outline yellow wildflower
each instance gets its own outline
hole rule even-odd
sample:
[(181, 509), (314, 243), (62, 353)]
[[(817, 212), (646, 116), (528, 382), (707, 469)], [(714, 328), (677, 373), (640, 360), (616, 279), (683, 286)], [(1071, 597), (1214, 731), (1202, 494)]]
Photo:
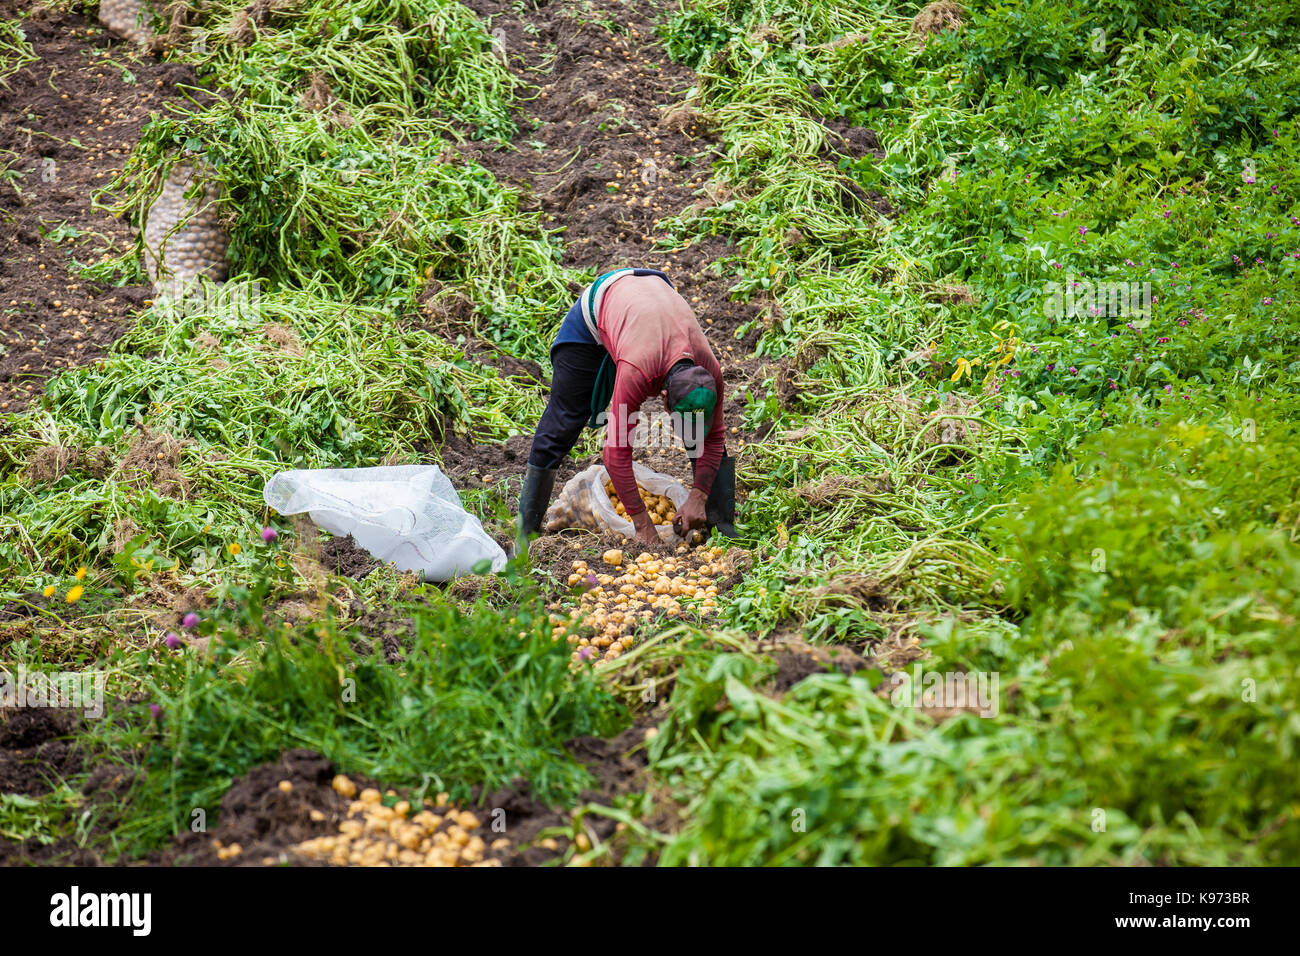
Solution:
[(79, 582), (85, 578), (87, 572), (86, 568), (82, 565), (75, 574), (74, 576)]
[(235, 542), (228, 545), (228, 550), (231, 555), (237, 556), (241, 553), (242, 549), (241, 545)]
[(48, 585), (43, 591), (44, 597), (51, 597), (55, 593), (56, 589), (54, 585)]
[(76, 585), (69, 590), (66, 596), (65, 601), (70, 604), (74, 603), (80, 599), (84, 593), (84, 587), (80, 585)]

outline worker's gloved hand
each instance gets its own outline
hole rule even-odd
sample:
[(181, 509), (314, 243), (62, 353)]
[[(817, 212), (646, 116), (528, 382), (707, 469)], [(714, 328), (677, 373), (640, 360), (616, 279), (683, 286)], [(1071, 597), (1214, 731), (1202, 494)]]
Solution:
[(644, 510), (631, 517), (635, 527), (635, 540), (643, 545), (656, 546), (662, 543), (648, 511)]
[(687, 537), (692, 530), (707, 531), (706, 504), (707, 497), (702, 491), (693, 488), (686, 501), (678, 511), (673, 523), (674, 531), (680, 537)]

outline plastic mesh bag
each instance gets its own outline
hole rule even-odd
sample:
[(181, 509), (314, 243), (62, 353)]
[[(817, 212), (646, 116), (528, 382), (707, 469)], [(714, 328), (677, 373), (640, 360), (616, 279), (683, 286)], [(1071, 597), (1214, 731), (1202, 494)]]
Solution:
[[(580, 472), (567, 483), (547, 512), (542, 526), (549, 532), (578, 528), (596, 531), (612, 531), (630, 538), (635, 535), (635, 527), (631, 521), (619, 515), (604, 488), (609, 476), (603, 464), (595, 464)], [(633, 463), (636, 482), (650, 493), (665, 495), (672, 501), (675, 508), (680, 509), (689, 496), (689, 490), (675, 478), (652, 470), (638, 463)], [(675, 544), (682, 541), (669, 524), (655, 525), (662, 540)]]
[(147, 43), (154, 36), (152, 22), (155, 12), (152, 4), (138, 0), (101, 0), (98, 9), (99, 20), (114, 33), (142, 45)]
[[(205, 276), (219, 283), (227, 278), (229, 270), (226, 255), (230, 236), (220, 220), (222, 187), (201, 164), (178, 163), (171, 171), (158, 198), (148, 212), (144, 232), (144, 261), (148, 273), (159, 293), (169, 292), (178, 299), (197, 277)], [(185, 195), (197, 177), (202, 185), (201, 194), (187, 200)]]
[(315, 524), (334, 535), (352, 535), (355, 541), (379, 560), (391, 562), (400, 569), (420, 573), (426, 581), (446, 581), (458, 575), (471, 573), (478, 562), (490, 559), (492, 572), (500, 570), (508, 560), (502, 548), (486, 534), (477, 518), (465, 511), (450, 480), (435, 466), (418, 465), (348, 469), (295, 470), (275, 474), (266, 484), (263, 497), (267, 505), (284, 516), (306, 512)]

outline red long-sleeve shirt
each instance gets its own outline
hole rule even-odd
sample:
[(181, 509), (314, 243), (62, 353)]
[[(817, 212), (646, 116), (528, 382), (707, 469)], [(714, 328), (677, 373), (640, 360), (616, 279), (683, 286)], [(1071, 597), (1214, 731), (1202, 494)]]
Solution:
[(708, 495), (722, 457), (724, 448), (723, 379), (721, 367), (687, 301), (658, 276), (627, 275), (613, 280), (601, 303), (597, 326), (603, 343), (616, 364), (616, 375), (602, 460), (629, 517), (645, 510), (634, 478), (630, 420), (647, 398), (659, 395), (670, 367), (686, 358), (707, 370), (714, 377), (718, 398), (695, 470), (694, 487)]

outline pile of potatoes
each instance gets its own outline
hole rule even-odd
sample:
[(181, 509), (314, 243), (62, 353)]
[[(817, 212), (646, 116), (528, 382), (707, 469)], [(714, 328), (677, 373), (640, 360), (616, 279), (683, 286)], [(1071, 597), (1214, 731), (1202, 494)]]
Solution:
[[(387, 807), (379, 790), (368, 788), (358, 794), (356, 784), (343, 774), (333, 780), (334, 790), (351, 801), (346, 819), (339, 823), (337, 835), (318, 837), (296, 845), (292, 850), (304, 856), (337, 865), (434, 867), (451, 866), (500, 866), (500, 860), (485, 857), (486, 850), (500, 851), (510, 845), (508, 840), (500, 838), (488, 846), (483, 838), (473, 832), (480, 827), (480, 821), (471, 812), (459, 810), (448, 802), (448, 794), (439, 794), (431, 808), (427, 800), (415, 805), (405, 799)], [(387, 791), (390, 797), (396, 797), (395, 791)]]
[[(675, 505), (667, 495), (651, 493), (638, 483), (638, 490), (655, 525), (671, 525), (676, 514)], [(620, 517), (628, 519), (626, 511), (618, 496), (613, 482), (607, 479), (604, 485), (605, 491)]]
[(553, 639), (566, 639), (574, 648), (570, 658), (576, 663), (615, 659), (635, 645), (635, 627), (660, 615), (674, 619), (691, 610), (706, 616), (717, 612), (717, 575), (727, 572), (720, 547), (688, 551), (683, 545), (675, 556), (660, 558), (646, 551), (629, 563), (620, 549), (606, 551), (601, 559), (605, 568), (592, 569), (585, 560), (574, 561), (567, 580), (571, 586), (588, 585), (567, 616), (556, 612), (563, 610), (558, 602), (549, 605)]

